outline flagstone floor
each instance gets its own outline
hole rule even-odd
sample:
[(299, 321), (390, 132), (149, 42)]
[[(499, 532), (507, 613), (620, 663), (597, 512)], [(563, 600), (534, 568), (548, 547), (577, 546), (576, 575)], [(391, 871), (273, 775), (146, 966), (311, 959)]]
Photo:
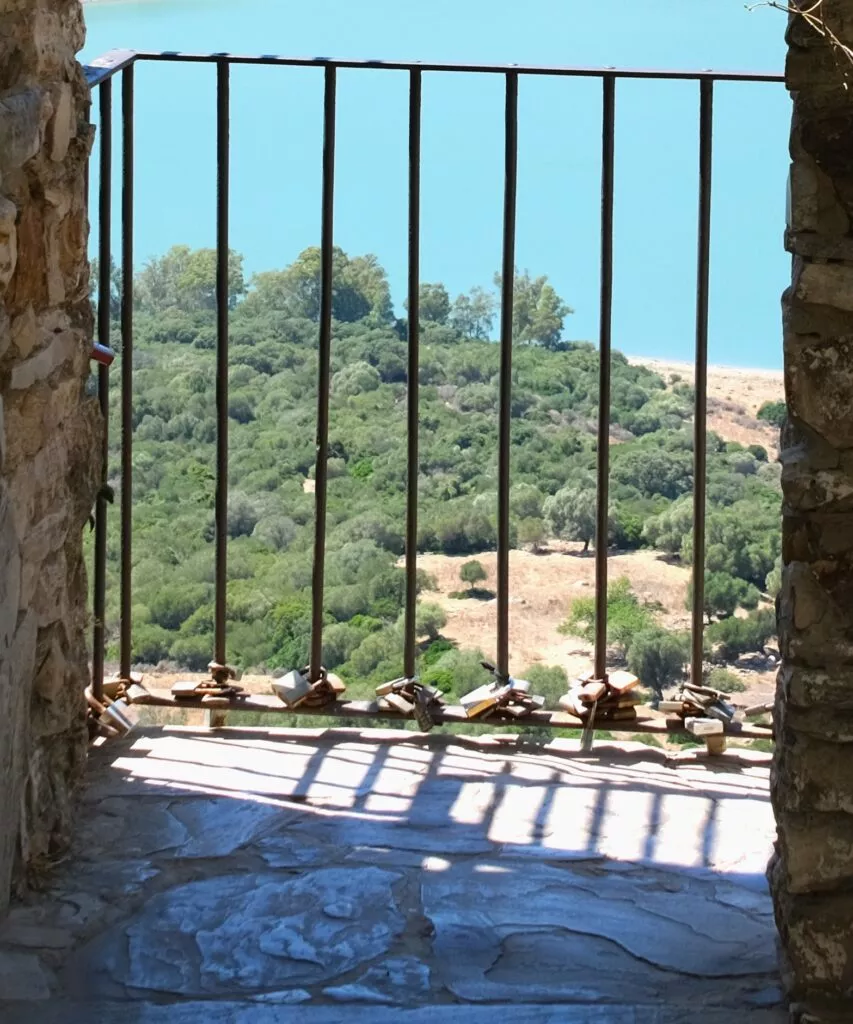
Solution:
[(389, 732), (220, 730), (142, 730), (93, 753), (73, 856), (55, 871), (46, 890), (15, 906), (0, 930), (0, 1021), (7, 1024), (265, 1024), (269, 1022), (412, 1024), (492, 1024), (496, 1014), (518, 1024), (767, 1024), (786, 1021), (778, 985), (773, 918), (763, 875), (775, 832), (768, 797), (768, 756), (746, 751), (711, 760), (703, 754), (669, 755), (643, 745), (600, 745), (588, 756), (567, 740), (536, 748), (512, 742)]

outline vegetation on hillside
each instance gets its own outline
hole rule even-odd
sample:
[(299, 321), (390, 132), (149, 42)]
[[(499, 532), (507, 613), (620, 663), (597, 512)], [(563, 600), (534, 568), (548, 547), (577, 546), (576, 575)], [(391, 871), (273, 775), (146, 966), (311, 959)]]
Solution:
[[(290, 267), (245, 278), (238, 253), (230, 260), (228, 659), (244, 669), (290, 668), (307, 662), (313, 530), (319, 252), (309, 248)], [(152, 664), (168, 660), (190, 669), (203, 669), (211, 658), (213, 638), (213, 522), (215, 435), (215, 263), (213, 251), (180, 247), (148, 263), (135, 277), (133, 630), (135, 661)], [(397, 563), (404, 549), (407, 320), (396, 317), (385, 272), (373, 256), (351, 257), (336, 249), (335, 268), (324, 651), (325, 664), (357, 687), (400, 675), (404, 576)], [(440, 283), (421, 286), (419, 550), (470, 556), (496, 547), (498, 347), (494, 342), (497, 297), (483, 288), (452, 298)], [(594, 536), (598, 355), (592, 344), (564, 340), (569, 309), (546, 279), (521, 273), (515, 283), (511, 514), (513, 544), (539, 550), (550, 536), (591, 544)], [(661, 376), (614, 353), (612, 371), (612, 478), (609, 543), (621, 549), (650, 546), (675, 559), (691, 559), (692, 389), (681, 381), (667, 386)], [(708, 433), (708, 613), (728, 651), (766, 629), (766, 620), (736, 618), (737, 607), (755, 607), (779, 556), (778, 471), (761, 448), (728, 443)], [(479, 652), (459, 651), (441, 637), (443, 612), (429, 601), (430, 579), (420, 574), (422, 670), (427, 679), (457, 695), (484, 678)], [(653, 614), (637, 602), (644, 662), (677, 658), (671, 641), (663, 641)], [(112, 515), (109, 542), (108, 621), (112, 638), (118, 618), (118, 518)], [(110, 483), (118, 490), (120, 358), (112, 371)], [(120, 283), (117, 277), (110, 306), (117, 315)], [(482, 579), (470, 570), (463, 578), (470, 588)]]

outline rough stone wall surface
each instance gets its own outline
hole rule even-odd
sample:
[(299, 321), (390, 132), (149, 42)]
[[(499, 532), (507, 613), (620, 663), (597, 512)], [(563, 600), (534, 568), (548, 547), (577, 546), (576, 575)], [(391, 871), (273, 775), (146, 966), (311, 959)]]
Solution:
[[(785, 373), (789, 420), (783, 434), (783, 584), (779, 602), (780, 641), (783, 657), (777, 692), (777, 749), (771, 786), (778, 826), (778, 842), (769, 870), (783, 950), (783, 970), (792, 1000), (792, 1019), (804, 1022), (853, 1020), (853, 228), (853, 64), (795, 14), (789, 19), (787, 81), (794, 100), (787, 244), (793, 258), (792, 284), (783, 297)], [(842, 43), (853, 46), (853, 0), (824, 0), (820, 12)]]
[(82, 555), (82, 535), (96, 488), (99, 419), (95, 403), (86, 397), (91, 327), (86, 250), (85, 166), (91, 140), (87, 119), (87, 87), (75, 57), (85, 37), (79, 0), (0, 0), (0, 914), (13, 881), (61, 851), (69, 835), (72, 793), (87, 753), (83, 695), (87, 675), (86, 630), (86, 575)]

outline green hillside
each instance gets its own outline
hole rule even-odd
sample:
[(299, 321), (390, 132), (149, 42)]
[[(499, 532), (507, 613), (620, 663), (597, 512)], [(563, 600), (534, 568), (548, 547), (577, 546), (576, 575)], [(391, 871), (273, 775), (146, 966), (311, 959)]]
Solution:
[[(314, 445), (319, 295), (319, 253), (308, 249), (291, 267), (244, 281), (240, 256), (233, 254), (230, 369), (229, 662), (245, 669), (301, 666), (306, 661), (309, 637)], [(214, 253), (179, 248), (148, 264), (137, 276), (134, 366), (134, 661), (203, 669), (212, 656), (215, 399)], [(403, 576), (396, 564), (403, 551), (406, 471), (406, 321), (395, 318), (385, 273), (373, 257), (350, 258), (337, 250), (333, 331), (325, 663), (358, 686), (401, 674)], [(496, 546), (498, 362), (495, 294), (482, 288), (451, 299), (441, 284), (426, 284), (421, 295), (420, 550), (473, 555)], [(598, 356), (589, 343), (564, 341), (570, 311), (546, 279), (517, 276), (512, 437), (512, 520), (514, 545), (538, 545), (550, 537), (590, 542), (594, 522)], [(686, 560), (691, 556), (692, 388), (670, 383), (616, 353), (612, 373), (612, 497), (610, 543), (620, 549), (649, 546)], [(727, 653), (749, 649), (772, 629), (766, 614), (732, 618), (736, 606), (755, 607), (760, 593), (770, 589), (779, 552), (779, 471), (761, 447), (744, 448), (709, 433), (708, 610), (711, 642), (725, 641)], [(440, 638), (440, 609), (423, 612), (425, 664), (436, 672), (453, 668), (462, 679), (462, 655)], [(116, 655), (119, 538), (117, 509), (110, 514), (108, 605), (109, 656)], [(110, 483), (119, 485), (119, 358), (112, 373)], [(421, 577), (422, 602), (429, 603), (429, 578)], [(114, 347), (120, 348), (118, 323), (113, 326)]]

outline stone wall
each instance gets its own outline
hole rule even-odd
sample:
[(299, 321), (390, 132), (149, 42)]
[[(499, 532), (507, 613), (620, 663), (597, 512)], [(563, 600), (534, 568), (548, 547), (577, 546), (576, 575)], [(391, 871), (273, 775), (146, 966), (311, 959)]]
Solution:
[(91, 131), (87, 123), (87, 87), (75, 57), (84, 40), (82, 13), (78, 0), (0, 0), (0, 914), (8, 897), (11, 880), (57, 856), (69, 839), (72, 789), (80, 775), (87, 751), (83, 696), (87, 675), (86, 574), (82, 557), (82, 535), (97, 486), (98, 412), (85, 391), (92, 328), (86, 253), (85, 166)]
[[(783, 657), (777, 692), (778, 743), (771, 789), (778, 823), (778, 845), (769, 872), (783, 948), (783, 972), (793, 1003), (792, 1018), (803, 1022), (853, 1020), (853, 230), (853, 64), (796, 15), (789, 22), (787, 78), (794, 102), (787, 246), (793, 257), (793, 279), (783, 299), (785, 368), (789, 421), (783, 433), (783, 584), (779, 605), (780, 635)], [(853, 44), (853, 0), (824, 0), (822, 11), (829, 26), (845, 44)]]

